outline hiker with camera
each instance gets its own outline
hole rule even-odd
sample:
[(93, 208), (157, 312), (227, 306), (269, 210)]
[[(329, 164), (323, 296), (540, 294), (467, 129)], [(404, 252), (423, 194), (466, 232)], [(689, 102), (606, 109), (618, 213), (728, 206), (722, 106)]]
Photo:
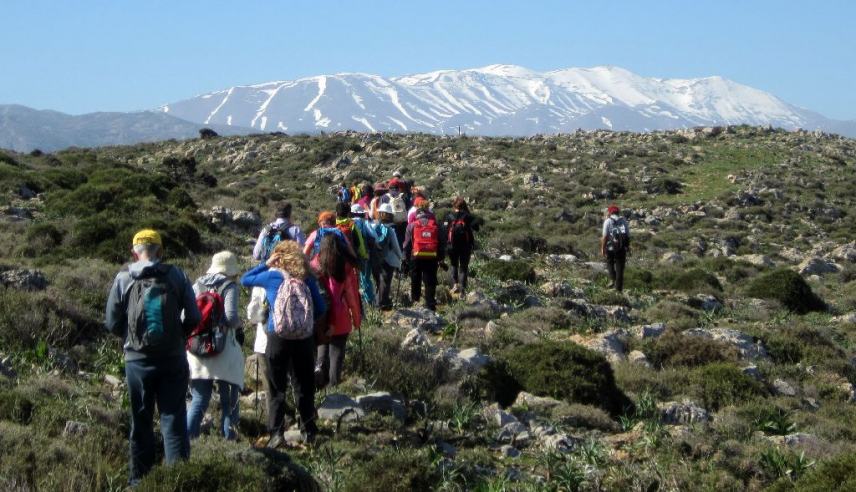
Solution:
[(429, 209), (429, 202), (424, 199), (417, 199), (416, 204), (418, 210), (414, 222), (407, 226), (405, 236), (403, 250), (409, 263), (411, 280), (411, 301), (416, 304), (422, 296), (422, 288), (423, 282), (425, 289), (425, 307), (430, 310), (436, 310), (437, 271), (443, 262), (446, 250), (445, 232), (442, 226), (438, 224), (434, 215)]
[(630, 228), (625, 218), (621, 216), (619, 207), (615, 205), (610, 205), (607, 210), (606, 217), (603, 224), (600, 245), (602, 255), (605, 259), (610, 280), (610, 288), (614, 288), (619, 292), (623, 291), (624, 272), (627, 255), (631, 253), (630, 242)]
[(160, 427), (163, 438), (165, 463), (169, 464), (189, 458), (190, 446), (187, 430), (185, 395), (189, 379), (189, 370), (185, 350), (186, 337), (201, 319), (191, 284), (185, 273), (178, 268), (162, 262), (163, 244), (160, 233), (147, 228), (136, 233), (132, 240), (133, 262), (118, 273), (109, 292), (106, 310), (106, 328), (112, 333), (124, 338), (125, 371), (127, 383), (131, 416), (130, 435), (130, 485), (135, 485), (154, 467), (156, 442), (153, 429), (153, 420), (156, 404), (160, 417)]

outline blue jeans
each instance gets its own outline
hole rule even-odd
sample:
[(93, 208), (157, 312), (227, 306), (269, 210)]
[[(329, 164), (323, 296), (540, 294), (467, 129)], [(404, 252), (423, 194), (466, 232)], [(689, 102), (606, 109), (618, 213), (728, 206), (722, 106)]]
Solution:
[[(240, 389), (237, 385), (222, 381), (216, 381), (219, 393), (221, 406), (221, 428), (226, 439), (232, 440), (238, 438), (235, 429), (239, 421), (239, 401)], [(190, 385), (192, 396), (192, 400), (187, 419), (188, 434), (191, 439), (199, 436), (201, 423), (210, 401), (213, 389), (214, 380), (206, 379), (192, 379)]]
[(126, 361), (125, 368), (131, 413), (129, 481), (134, 486), (153, 467), (155, 456), (155, 438), (153, 428), (153, 417), (156, 404), (160, 415), (160, 426), (163, 437), (165, 461), (169, 464), (189, 458), (190, 446), (186, 426), (186, 412), (185, 397), (189, 376), (189, 371), (186, 356), (179, 356)]

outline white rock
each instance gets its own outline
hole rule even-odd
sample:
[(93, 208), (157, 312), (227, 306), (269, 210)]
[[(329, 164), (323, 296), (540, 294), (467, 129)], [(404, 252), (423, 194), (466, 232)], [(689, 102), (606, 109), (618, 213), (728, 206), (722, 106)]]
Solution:
[(328, 394), (322, 401), (317, 410), (318, 417), (322, 420), (337, 422), (341, 418), (342, 421), (356, 420), (365, 416), (364, 410), (359, 406), (357, 402), (346, 395), (342, 394)]
[(767, 352), (760, 340), (756, 341), (752, 337), (737, 330), (726, 328), (713, 328), (709, 329), (701, 328), (694, 328), (684, 332), (685, 335), (692, 336), (699, 336), (725, 343), (734, 347), (743, 358), (765, 360), (769, 359)]
[(798, 269), (799, 273), (804, 276), (821, 275), (832, 273), (836, 273), (840, 271), (841, 267), (831, 261), (818, 257), (813, 257), (804, 260), (803, 262), (799, 264)]
[(681, 402), (669, 402), (661, 403), (657, 405), (660, 415), (661, 422), (668, 425), (674, 425), (704, 423), (710, 419), (707, 410), (688, 400)]
[(627, 358), (629, 362), (650, 368), (651, 365), (647, 357), (642, 351), (635, 350), (628, 353)]
[(773, 389), (775, 394), (782, 396), (787, 396), (791, 397), (796, 396), (797, 392), (795, 388), (789, 383), (781, 379), (777, 379), (772, 383)]

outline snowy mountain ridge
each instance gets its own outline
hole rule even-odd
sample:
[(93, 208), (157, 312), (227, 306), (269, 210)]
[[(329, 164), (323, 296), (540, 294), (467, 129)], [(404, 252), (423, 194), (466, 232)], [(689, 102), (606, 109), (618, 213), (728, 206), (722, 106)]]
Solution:
[(163, 106), (160, 110), (176, 117), (200, 124), (248, 127), (262, 131), (282, 131), (292, 133), (340, 130), (457, 133), (459, 126), (465, 133), (483, 135), (525, 135), (574, 131), (578, 128), (641, 131), (728, 124), (770, 125), (790, 129), (820, 129), (849, 134), (856, 134), (856, 123), (830, 120), (816, 113), (788, 104), (771, 94), (718, 76), (690, 79), (664, 79), (643, 77), (619, 67), (572, 68), (543, 72), (512, 65), (490, 65), (485, 67), (463, 70), (445, 70), (389, 78), (363, 73), (342, 73), (234, 87)]

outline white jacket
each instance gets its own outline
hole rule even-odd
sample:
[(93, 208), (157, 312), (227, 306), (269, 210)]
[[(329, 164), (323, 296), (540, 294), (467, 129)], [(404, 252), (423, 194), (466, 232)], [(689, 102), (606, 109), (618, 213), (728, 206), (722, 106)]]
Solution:
[(262, 287), (253, 287), (250, 300), (247, 306), (246, 311), (248, 321), (256, 324), (256, 332), (254, 344), (254, 353), (265, 354), (267, 342), (266, 328), (268, 312), (268, 306), (266, 300), (266, 290)]
[[(186, 352), (192, 379), (205, 379), (225, 381), (243, 388), (244, 384), (244, 359), (242, 350), (235, 337), (235, 328), (228, 330), (225, 348), (222, 353), (209, 357), (198, 357), (190, 353)], [(238, 286), (233, 283), (224, 290), (224, 298), (226, 306), (237, 306)], [(198, 290), (198, 285), (194, 285), (194, 290)]]

